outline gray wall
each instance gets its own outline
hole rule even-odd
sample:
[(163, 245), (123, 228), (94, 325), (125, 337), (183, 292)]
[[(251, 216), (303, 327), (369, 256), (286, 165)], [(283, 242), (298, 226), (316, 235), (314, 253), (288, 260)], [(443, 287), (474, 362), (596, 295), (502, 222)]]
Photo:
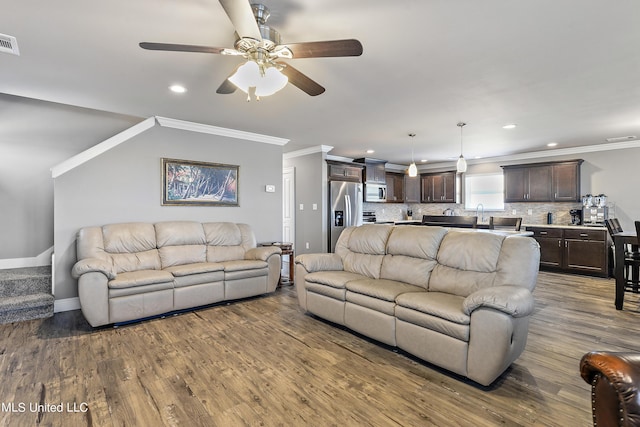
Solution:
[(0, 94), (0, 110), (2, 114), (2, 125), (0, 129), (0, 157), (3, 163), (0, 172), (0, 260), (7, 260), (37, 257), (53, 246), (53, 182), (49, 168), (137, 123), (142, 119), (133, 117), (3, 94)]
[[(76, 259), (75, 236), (80, 227), (122, 222), (154, 222), (171, 220), (226, 221), (251, 224), (258, 241), (280, 241), (282, 230), (282, 146), (160, 127), (156, 126), (55, 179), (54, 187), (55, 299), (77, 297), (77, 283), (69, 274)], [(239, 165), (239, 207), (161, 206), (161, 157)], [(276, 185), (276, 193), (267, 193), (264, 187), (268, 184)]]
[[(327, 221), (328, 209), (326, 154), (319, 152), (311, 154), (290, 158), (284, 160), (284, 167), (295, 167), (295, 207), (296, 211), (295, 240), (295, 246), (296, 254), (326, 252), (328, 246)], [(313, 204), (317, 204), (318, 210), (312, 210)], [(305, 209), (300, 210), (301, 203)], [(308, 242), (309, 248), (305, 247)]]

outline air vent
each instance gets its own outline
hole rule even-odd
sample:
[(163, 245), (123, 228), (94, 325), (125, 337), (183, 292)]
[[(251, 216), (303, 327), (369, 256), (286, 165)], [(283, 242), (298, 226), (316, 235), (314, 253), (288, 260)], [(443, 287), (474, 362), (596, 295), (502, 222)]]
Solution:
[(633, 140), (637, 139), (637, 137), (635, 136), (624, 136), (620, 137), (616, 137), (606, 138), (606, 141), (609, 142), (619, 142)]
[(0, 34), (0, 52), (12, 54), (16, 55), (20, 55), (16, 38), (15, 37), (3, 34)]

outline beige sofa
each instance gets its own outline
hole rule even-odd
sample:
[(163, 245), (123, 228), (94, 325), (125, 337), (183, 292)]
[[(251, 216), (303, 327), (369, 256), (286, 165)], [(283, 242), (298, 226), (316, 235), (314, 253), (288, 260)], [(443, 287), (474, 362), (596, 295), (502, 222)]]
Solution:
[(248, 225), (225, 222), (204, 223), (184, 221), (154, 223), (125, 223), (83, 228), (77, 234), (77, 261), (71, 273), (78, 281), (78, 292), (83, 315), (92, 326), (124, 322), (228, 300), (244, 298), (274, 291), (279, 279), (281, 263), (280, 256), (281, 250), (276, 247), (257, 247), (253, 232)]
[(391, 346), (395, 346), (422, 359), (486, 386), (492, 383), (523, 351), (526, 343), (529, 319), (534, 307), (532, 292), (536, 283), (539, 261), (539, 245), (531, 237), (498, 235), (487, 231), (455, 231), (440, 227), (416, 226), (364, 225), (345, 229), (338, 240), (335, 254), (306, 254), (296, 257), (296, 289), (300, 305), (306, 311)]

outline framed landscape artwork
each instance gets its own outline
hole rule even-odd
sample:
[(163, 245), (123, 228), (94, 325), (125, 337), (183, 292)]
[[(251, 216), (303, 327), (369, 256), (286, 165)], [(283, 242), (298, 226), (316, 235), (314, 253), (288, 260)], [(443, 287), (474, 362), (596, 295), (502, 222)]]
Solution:
[(238, 206), (238, 174), (239, 166), (213, 163), (162, 158), (162, 184), (163, 188), (162, 205), (196, 205), (201, 206), (205, 205), (218, 206)]

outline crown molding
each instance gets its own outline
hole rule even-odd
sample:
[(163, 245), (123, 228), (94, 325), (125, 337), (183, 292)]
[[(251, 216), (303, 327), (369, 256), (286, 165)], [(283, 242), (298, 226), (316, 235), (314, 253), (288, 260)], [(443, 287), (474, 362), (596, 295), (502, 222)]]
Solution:
[(283, 146), (289, 142), (289, 139), (287, 139), (243, 131), (203, 124), (164, 117), (156, 116), (155, 119), (160, 126), (165, 127), (215, 135), (271, 144)]
[[(478, 159), (467, 159), (468, 165), (487, 163), (505, 162), (514, 161), (536, 159), (565, 156), (576, 155), (587, 153), (599, 152), (635, 148), (640, 148), (640, 140), (634, 140), (615, 143), (611, 143), (567, 148), (552, 149), (541, 151), (522, 153), (510, 155), (490, 157)], [(443, 168), (455, 168), (455, 161), (450, 161), (446, 162), (430, 163), (427, 165), (418, 165), (419, 171)]]
[(52, 178), (56, 178), (69, 171), (98, 156), (109, 150), (155, 126), (155, 117), (150, 117), (135, 125), (96, 145), (74, 156), (51, 168)]
[(307, 148), (285, 153), (283, 153), (283, 159), (289, 159), (308, 155), (318, 153), (327, 153), (333, 149), (333, 146), (323, 145), (316, 146)]

